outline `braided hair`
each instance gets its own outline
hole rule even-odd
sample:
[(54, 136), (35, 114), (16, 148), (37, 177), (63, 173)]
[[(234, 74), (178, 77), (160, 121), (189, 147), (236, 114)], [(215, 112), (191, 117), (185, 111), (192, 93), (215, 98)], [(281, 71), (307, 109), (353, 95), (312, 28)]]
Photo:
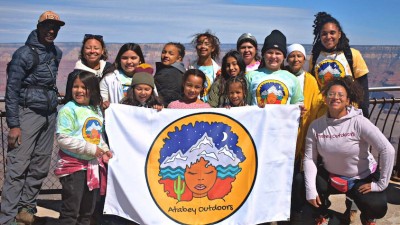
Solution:
[[(326, 51), (330, 51), (323, 46), (321, 42), (321, 31), (323, 26), (327, 23), (332, 23), (336, 25), (341, 33), (341, 36), (339, 40), (335, 50), (340, 51), (347, 52), (351, 52), (349, 42), (349, 40), (343, 30), (339, 22), (333, 17), (329, 14), (325, 12), (320, 12), (315, 15), (314, 26), (313, 24), (314, 31), (313, 29), (314, 38), (312, 50), (312, 66), (314, 67), (317, 59), (319, 55), (322, 50)], [(313, 68), (311, 69), (311, 73), (315, 76)]]
[(183, 84), (181, 89), (182, 95), (182, 96), (181, 100), (184, 96), (184, 88), (185, 84), (188, 79), (189, 76), (192, 75), (196, 77), (200, 77), (202, 80), (202, 85), (203, 89), (201, 91), (199, 95), (201, 99), (202, 98), (204, 97), (204, 91), (205, 85), (207, 81), (206, 74), (205, 76), (204, 72), (198, 69), (188, 69), (184, 74), (182, 80), (182, 84)]
[(227, 101), (226, 105), (234, 106), (230, 103), (229, 96), (229, 88), (231, 84), (236, 83), (240, 83), (242, 88), (243, 96), (243, 100), (240, 104), (239, 106), (244, 106), (246, 105), (247, 93), (247, 82), (246, 78), (242, 75), (238, 75), (238, 76), (231, 77), (227, 80), (225, 88), (225, 98)]

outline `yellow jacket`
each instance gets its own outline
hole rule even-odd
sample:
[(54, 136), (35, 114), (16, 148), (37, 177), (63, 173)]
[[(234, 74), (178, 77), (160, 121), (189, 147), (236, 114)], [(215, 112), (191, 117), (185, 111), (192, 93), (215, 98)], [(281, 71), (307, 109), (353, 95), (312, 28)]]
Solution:
[(315, 78), (309, 73), (305, 71), (304, 86), (303, 94), (304, 96), (304, 106), (307, 110), (300, 121), (296, 147), (296, 158), (301, 160), (303, 158), (304, 154), (305, 139), (308, 129), (308, 128), (312, 121), (318, 118), (326, 113), (327, 109), (325, 104), (317, 82)]

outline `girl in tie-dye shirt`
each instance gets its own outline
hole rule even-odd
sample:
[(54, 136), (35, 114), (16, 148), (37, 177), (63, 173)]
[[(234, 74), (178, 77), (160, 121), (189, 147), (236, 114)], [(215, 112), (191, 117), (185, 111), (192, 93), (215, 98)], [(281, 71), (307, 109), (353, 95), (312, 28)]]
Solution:
[(91, 215), (93, 214), (99, 190), (101, 194), (105, 194), (105, 168), (103, 163), (107, 163), (112, 156), (110, 151), (102, 136), (103, 132), (103, 116), (100, 109), (101, 99), (99, 85), (97, 78), (91, 72), (81, 71), (74, 80), (71, 91), (72, 95), (66, 96), (68, 102), (59, 112), (56, 132), (58, 144), (60, 148), (59, 157), (55, 171), (55, 175), (59, 176), (62, 187), (62, 203), (60, 215), (60, 224), (75, 224), (79, 221), (80, 224), (89, 224)]

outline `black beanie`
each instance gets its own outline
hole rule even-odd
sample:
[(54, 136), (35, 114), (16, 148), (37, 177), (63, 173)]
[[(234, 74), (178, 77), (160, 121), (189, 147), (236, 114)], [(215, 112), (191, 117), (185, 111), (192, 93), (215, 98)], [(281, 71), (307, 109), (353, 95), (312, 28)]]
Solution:
[(262, 54), (263, 56), (265, 52), (270, 49), (276, 49), (280, 50), (283, 54), (286, 59), (287, 51), (286, 42), (286, 38), (284, 34), (278, 30), (273, 30), (270, 35), (268, 35), (265, 39), (264, 44), (262, 48)]

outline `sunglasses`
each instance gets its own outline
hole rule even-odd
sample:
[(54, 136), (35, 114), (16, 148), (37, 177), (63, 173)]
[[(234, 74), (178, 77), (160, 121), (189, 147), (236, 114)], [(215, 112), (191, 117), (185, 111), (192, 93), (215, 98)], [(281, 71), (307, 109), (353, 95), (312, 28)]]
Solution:
[(54, 23), (50, 22), (43, 22), (39, 24), (41, 25), (40, 26), (47, 30), (52, 30), (56, 31), (60, 30), (60, 26)]
[(94, 39), (92, 38), (96, 39), (103, 40), (103, 36), (101, 35), (87, 34), (85, 34), (84, 37), (86, 39)]

